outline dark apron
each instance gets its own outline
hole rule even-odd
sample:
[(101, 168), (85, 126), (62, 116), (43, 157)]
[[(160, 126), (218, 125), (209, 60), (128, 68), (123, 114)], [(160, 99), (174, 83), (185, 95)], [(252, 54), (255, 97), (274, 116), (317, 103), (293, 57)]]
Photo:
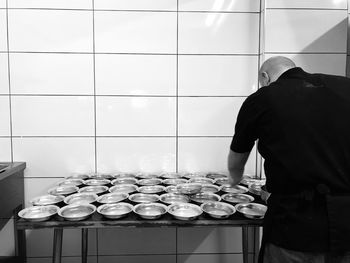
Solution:
[[(263, 234), (258, 263), (263, 263), (264, 251), (265, 244), (272, 241), (271, 238), (271, 234), (274, 227), (274, 222), (273, 218), (275, 218), (274, 209), (278, 203), (283, 198), (289, 198), (298, 202), (302, 200), (308, 201), (313, 199), (317, 194), (317, 198), (322, 198), (325, 207), (327, 211), (327, 216), (324, 216), (327, 221), (324, 228), (320, 228), (320, 231), (328, 229), (327, 237), (323, 238), (328, 240), (329, 247), (322, 249), (325, 253), (328, 249), (330, 253), (338, 253), (350, 251), (350, 195), (339, 195), (331, 194), (328, 187), (324, 185), (318, 185), (315, 190), (310, 191), (310, 190), (288, 196), (277, 196), (273, 194), (270, 196), (271, 203), (268, 203), (268, 209), (265, 216), (263, 227)], [(298, 249), (289, 248), (293, 251)], [(304, 229), (306, 230), (305, 224)]]

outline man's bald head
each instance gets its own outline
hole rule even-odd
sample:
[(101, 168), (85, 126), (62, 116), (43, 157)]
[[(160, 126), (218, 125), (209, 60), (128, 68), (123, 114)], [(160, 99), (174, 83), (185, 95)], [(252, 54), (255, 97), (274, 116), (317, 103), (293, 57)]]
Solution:
[(270, 58), (263, 63), (259, 71), (259, 81), (262, 86), (267, 86), (271, 83), (275, 81), (286, 71), (297, 66), (295, 64), (291, 59), (281, 56), (276, 56)]

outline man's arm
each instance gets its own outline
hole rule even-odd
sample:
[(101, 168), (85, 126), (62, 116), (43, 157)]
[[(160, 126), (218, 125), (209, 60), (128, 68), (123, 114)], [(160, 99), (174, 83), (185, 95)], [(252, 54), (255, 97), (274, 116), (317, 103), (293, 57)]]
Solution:
[(230, 181), (231, 186), (237, 185), (241, 180), (243, 175), (245, 165), (249, 156), (250, 152), (242, 153), (238, 153), (231, 150), (230, 151), (228, 157), (228, 168), (230, 176), (231, 182)]

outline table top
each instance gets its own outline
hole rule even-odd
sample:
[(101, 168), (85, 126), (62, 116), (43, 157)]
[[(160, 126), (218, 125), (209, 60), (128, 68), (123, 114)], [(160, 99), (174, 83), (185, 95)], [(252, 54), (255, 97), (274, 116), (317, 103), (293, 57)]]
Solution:
[(211, 226), (215, 227), (222, 226), (262, 226), (263, 219), (250, 219), (245, 217), (237, 212), (226, 219), (219, 219), (211, 218), (209, 215), (203, 214), (196, 219), (190, 221), (174, 219), (170, 214), (166, 214), (158, 219), (141, 219), (138, 215), (131, 213), (126, 217), (119, 219), (107, 219), (96, 212), (93, 215), (86, 219), (81, 221), (68, 221), (56, 215), (48, 221), (38, 222), (30, 222), (20, 218), (17, 222), (17, 229), (29, 229), (52, 228), (102, 228), (125, 227), (190, 227)]

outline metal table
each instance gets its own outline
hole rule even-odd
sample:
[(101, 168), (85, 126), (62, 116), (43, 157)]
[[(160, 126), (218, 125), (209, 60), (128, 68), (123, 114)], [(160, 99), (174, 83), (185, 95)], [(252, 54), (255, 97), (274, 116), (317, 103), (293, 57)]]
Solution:
[[(82, 233), (82, 262), (87, 263), (88, 237), (88, 228), (104, 228), (127, 227), (225, 227), (229, 226), (234, 227), (242, 227), (243, 262), (248, 263), (248, 243), (250, 238), (253, 238), (254, 245), (253, 262), (257, 262), (259, 247), (259, 227), (262, 226), (262, 220), (248, 219), (237, 213), (231, 216), (227, 219), (214, 219), (206, 215), (201, 215), (198, 219), (191, 221), (185, 221), (174, 219), (171, 215), (167, 214), (156, 220), (149, 220), (143, 219), (132, 213), (122, 219), (113, 220), (107, 219), (95, 212), (91, 217), (85, 220), (73, 222), (71, 221), (66, 221), (58, 216), (57, 215), (48, 221), (42, 222), (29, 222), (22, 219), (16, 219), (17, 238), (21, 239), (19, 251), (20, 257), (25, 261), (25, 236), (23, 232), (28, 229), (39, 229), (48, 228), (53, 229), (54, 233), (53, 242), (53, 252), (52, 263), (61, 263), (63, 229), (80, 228)], [(252, 237), (247, 233), (251, 227)]]

